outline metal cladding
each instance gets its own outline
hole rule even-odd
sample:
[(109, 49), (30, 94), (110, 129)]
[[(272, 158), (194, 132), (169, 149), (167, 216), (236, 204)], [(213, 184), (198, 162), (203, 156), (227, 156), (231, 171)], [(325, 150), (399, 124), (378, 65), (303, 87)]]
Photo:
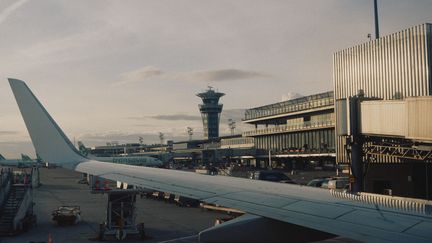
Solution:
[[(360, 124), (361, 134), (382, 135), (394, 137), (407, 137), (407, 117), (406, 102), (402, 100), (393, 100), (383, 101), (377, 100), (379, 101), (367, 101), (361, 102), (360, 107), (361, 113)], [(371, 119), (372, 116), (375, 119)]]
[(205, 138), (214, 138), (219, 137), (219, 128), (220, 114), (224, 105), (218, 103), (220, 98), (225, 95), (224, 93), (216, 92), (211, 87), (205, 92), (196, 95), (201, 98), (204, 104), (200, 104), (199, 107), (203, 121), (204, 135)]
[(406, 99), (406, 109), (408, 113), (407, 116), (407, 131), (406, 136), (412, 139), (418, 140), (422, 140), (431, 141), (432, 139), (432, 122), (431, 124), (432, 116), (432, 97), (419, 97), (417, 98), (410, 98)]
[[(424, 96), (422, 97), (410, 97), (403, 100), (389, 100), (383, 101), (379, 100), (371, 101), (365, 101), (360, 104), (361, 108), (361, 120), (360, 125), (362, 134), (371, 135), (384, 135), (390, 137), (396, 137), (405, 138), (419, 142), (432, 142), (432, 123), (430, 122), (432, 119), (432, 96)], [(370, 119), (372, 117), (375, 119)]]
[[(363, 90), (365, 97), (375, 97), (387, 100), (413, 96), (430, 96), (432, 92), (432, 25), (426, 23), (405, 30), (334, 53), (333, 58), (333, 72), (335, 99), (336, 101), (356, 95), (359, 90)], [(337, 162), (347, 162), (344, 150), (344, 145), (345, 137), (337, 136)], [(336, 117), (339, 109), (336, 105)]]

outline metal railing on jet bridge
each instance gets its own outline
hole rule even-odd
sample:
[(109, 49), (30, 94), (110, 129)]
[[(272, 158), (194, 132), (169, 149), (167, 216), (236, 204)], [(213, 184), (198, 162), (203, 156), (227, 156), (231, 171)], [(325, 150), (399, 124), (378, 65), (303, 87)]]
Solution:
[(358, 201), (370, 204), (375, 204), (403, 211), (412, 212), (420, 214), (428, 215), (432, 215), (432, 201), (419, 199), (391, 196), (378, 194), (368, 193), (363, 192), (356, 194), (347, 193), (333, 190), (330, 190), (330, 192), (334, 197), (351, 200)]

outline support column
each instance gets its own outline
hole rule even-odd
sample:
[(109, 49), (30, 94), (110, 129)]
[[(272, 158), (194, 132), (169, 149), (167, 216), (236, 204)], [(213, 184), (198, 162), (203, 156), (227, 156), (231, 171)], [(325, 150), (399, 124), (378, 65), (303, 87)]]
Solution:
[(354, 177), (354, 182), (352, 190), (353, 194), (354, 193), (362, 192), (364, 190), (363, 185), (364, 170), (363, 155), (362, 146), (363, 148), (363, 139), (360, 133), (360, 99), (363, 98), (362, 94), (359, 92), (358, 96), (350, 97), (349, 102), (349, 119), (351, 138), (350, 144), (351, 146), (351, 170)]

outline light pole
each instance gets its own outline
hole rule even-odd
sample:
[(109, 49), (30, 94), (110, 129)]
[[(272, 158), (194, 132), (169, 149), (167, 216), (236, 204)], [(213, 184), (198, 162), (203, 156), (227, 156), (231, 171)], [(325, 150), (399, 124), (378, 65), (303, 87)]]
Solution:
[(234, 135), (234, 131), (236, 127), (236, 122), (234, 120), (230, 119), (228, 119), (228, 125), (231, 132), (231, 135)]
[(189, 136), (189, 141), (193, 140), (192, 139), (193, 132), (193, 128), (189, 127), (185, 128), (187, 129), (187, 132)]
[(375, 25), (375, 36), (377, 40), (380, 36), (379, 35), (379, 28), (378, 15), (378, 11), (377, 0), (374, 0), (374, 9)]
[(162, 146), (164, 139), (164, 134), (161, 132), (159, 132), (160, 145), (161, 144)]

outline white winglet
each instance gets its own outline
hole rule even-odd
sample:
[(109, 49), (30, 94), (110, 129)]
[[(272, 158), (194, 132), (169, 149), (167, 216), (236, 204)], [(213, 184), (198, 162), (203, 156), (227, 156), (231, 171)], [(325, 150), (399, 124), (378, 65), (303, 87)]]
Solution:
[(80, 154), (42, 105), (33, 93), (23, 81), (9, 78), (9, 82), (30, 136), (36, 151), (44, 161), (57, 164), (70, 169), (74, 169), (78, 163), (88, 160)]

